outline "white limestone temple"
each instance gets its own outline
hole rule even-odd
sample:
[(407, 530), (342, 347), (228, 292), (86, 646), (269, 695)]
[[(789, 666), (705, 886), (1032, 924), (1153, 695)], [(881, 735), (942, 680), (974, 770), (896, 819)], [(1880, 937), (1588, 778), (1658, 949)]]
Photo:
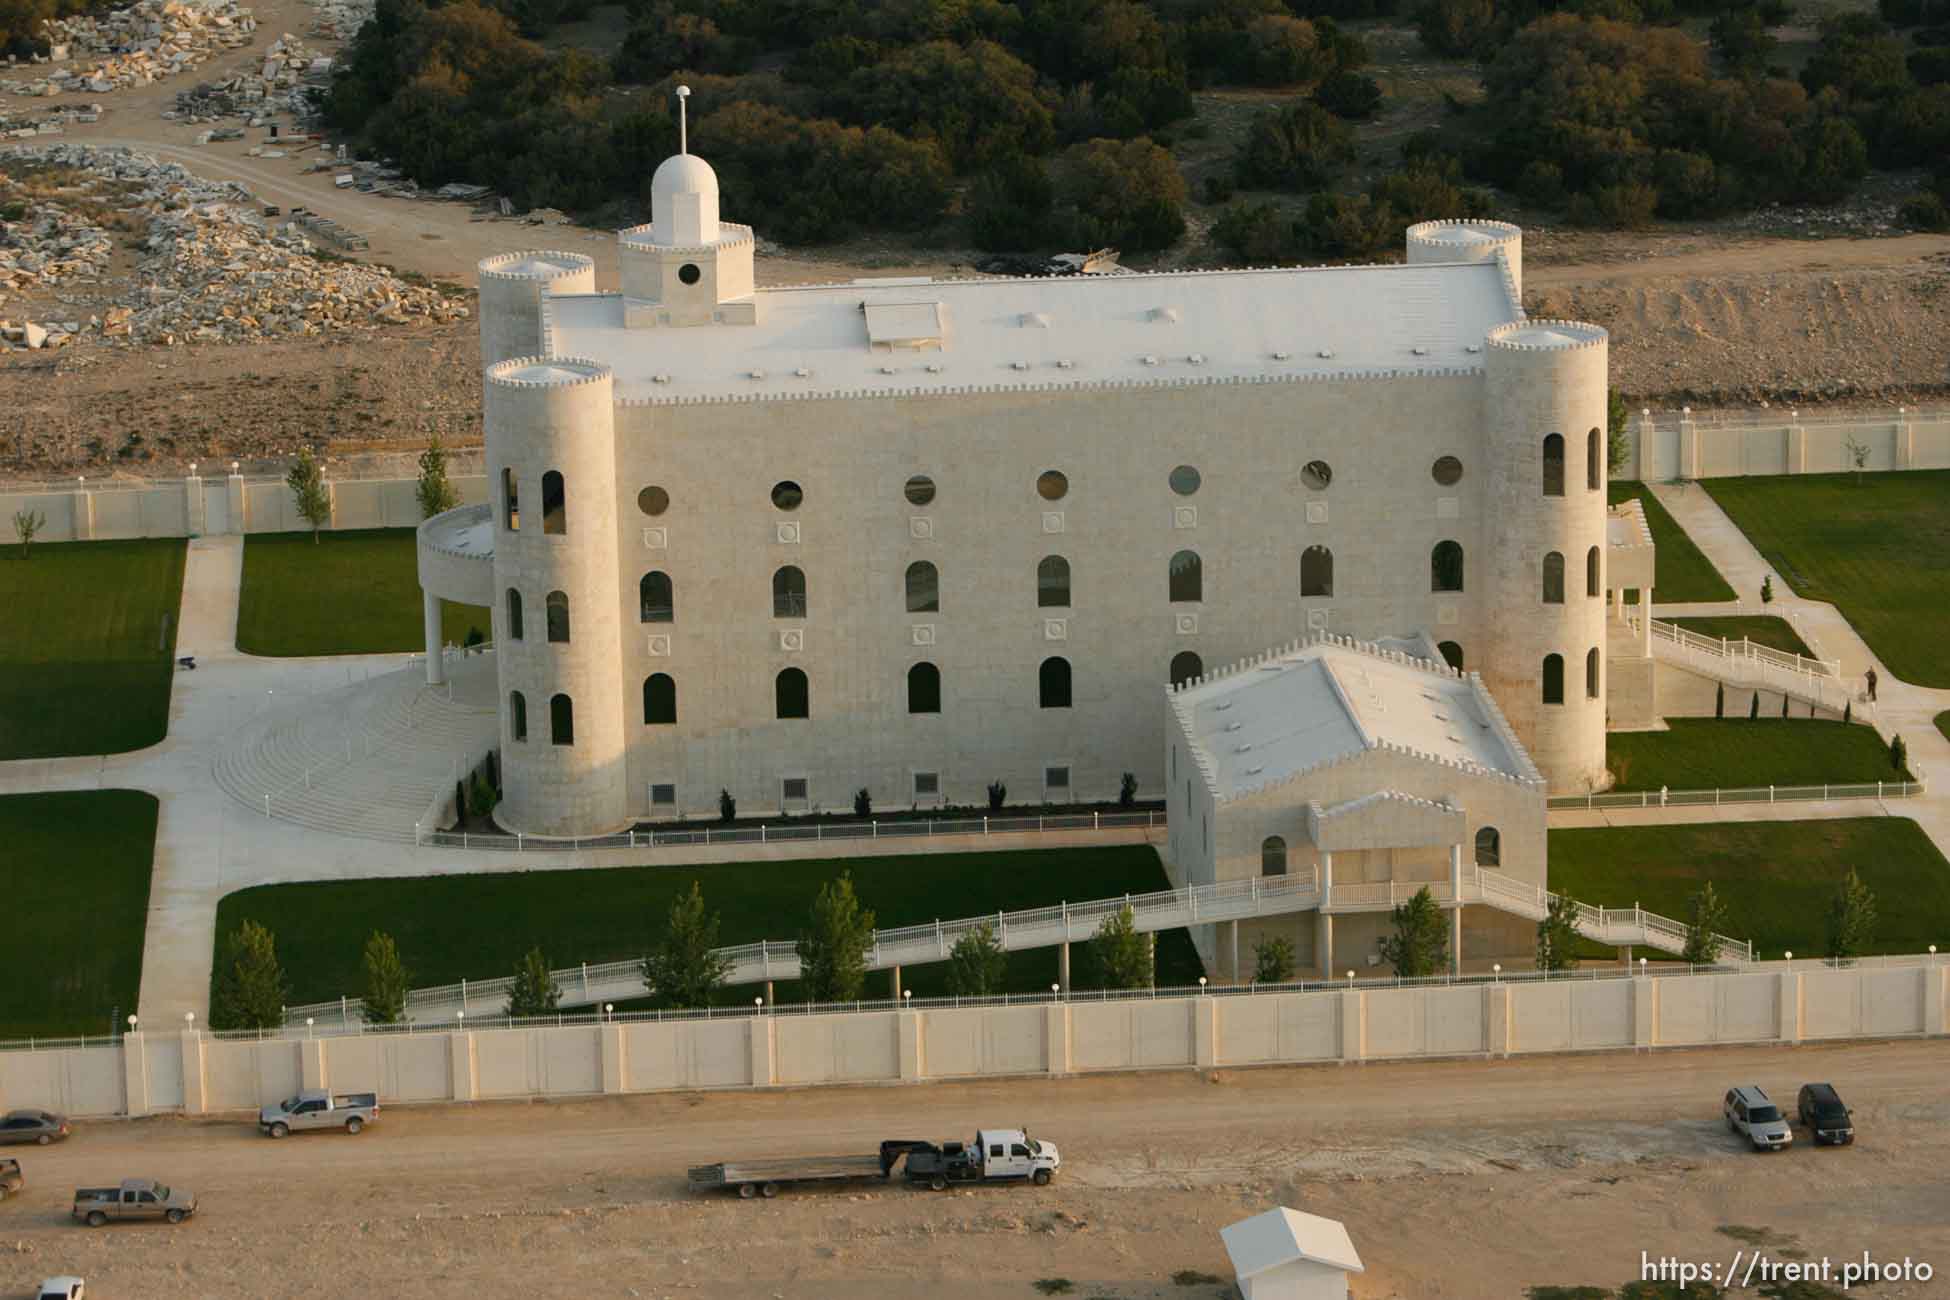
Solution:
[[(1026, 804), (1114, 798), (1127, 771), (1147, 798), (1167, 792), (1187, 705), (1219, 667), (1321, 636), (1390, 645), (1389, 672), (1417, 672), (1496, 722), (1496, 758), (1472, 750), (1418, 782), (1374, 772), (1374, 789), (1469, 808), (1473, 764), (1534, 795), (1594, 788), (1606, 781), (1608, 549), (1643, 537), (1606, 509), (1606, 333), (1597, 326), (1524, 317), (1520, 230), (1494, 221), (1432, 222), (1410, 228), (1404, 265), (992, 279), (865, 279), (813, 287), (758, 288), (752, 230), (721, 219), (716, 175), (702, 158), (680, 152), (654, 174), (651, 223), (619, 233), (621, 291), (596, 293), (591, 259), (564, 251), (509, 254), (480, 264), (488, 502), (439, 516), (422, 527), (422, 578), (436, 640), (439, 598), (493, 604), (506, 828), (541, 835), (601, 834), (639, 820), (716, 815), (721, 789), (747, 814), (847, 809), (862, 787), (880, 808), (983, 804), (992, 781)], [(1332, 691), (1272, 702), (1266, 709), (1322, 708)], [(1326, 815), (1365, 792), (1307, 793)], [(1314, 651), (1337, 666), (1369, 651)]]

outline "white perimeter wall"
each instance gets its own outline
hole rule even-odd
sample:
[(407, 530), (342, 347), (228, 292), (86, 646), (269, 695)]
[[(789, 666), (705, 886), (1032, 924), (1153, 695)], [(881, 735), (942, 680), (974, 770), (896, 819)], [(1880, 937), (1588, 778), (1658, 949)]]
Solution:
[(296, 1039), (220, 1040), (204, 1034), (132, 1035), (119, 1046), (0, 1052), (0, 1110), (39, 1106), (81, 1116), (250, 1110), (306, 1087), (377, 1092), (384, 1102), (441, 1102), (667, 1091), (1373, 1060), (1945, 1035), (1950, 960), (1928, 965), (1756, 970), (1739, 974), (1484, 984), (873, 1012)]
[[(18, 511), (38, 511), (46, 522), (36, 540), (46, 542), (300, 531), (311, 527), (295, 511), (290, 490), (281, 479), (251, 480), (233, 476), (161, 480), (148, 487), (92, 488), (79, 479), (71, 490), (50, 490), (44, 485), (23, 489), (0, 486), (0, 514), (9, 519)], [(421, 522), (416, 479), (326, 480), (332, 511), (329, 529), (360, 529), (416, 526)], [(463, 505), (487, 500), (487, 479), (481, 474), (451, 476)]]

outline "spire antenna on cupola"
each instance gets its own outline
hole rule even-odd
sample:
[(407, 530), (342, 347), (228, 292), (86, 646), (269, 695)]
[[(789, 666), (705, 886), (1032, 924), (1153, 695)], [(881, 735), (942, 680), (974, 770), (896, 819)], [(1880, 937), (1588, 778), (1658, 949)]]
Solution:
[(680, 139), (680, 154), (688, 154), (687, 139), (687, 107), (686, 102), (691, 94), (691, 88), (686, 85), (680, 85), (674, 90), (678, 101)]

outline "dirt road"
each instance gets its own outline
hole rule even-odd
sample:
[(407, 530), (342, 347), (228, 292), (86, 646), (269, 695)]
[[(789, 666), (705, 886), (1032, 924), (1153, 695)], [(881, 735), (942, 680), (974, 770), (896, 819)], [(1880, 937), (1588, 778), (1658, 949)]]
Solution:
[[(1039, 1279), (1070, 1278), (1079, 1297), (1216, 1297), (1217, 1285), (1173, 1283), (1175, 1272), (1229, 1276), (1218, 1228), (1277, 1202), (1345, 1220), (1368, 1269), (1353, 1285), (1361, 1300), (1519, 1297), (1532, 1284), (1616, 1286), (1639, 1277), (1640, 1251), (1723, 1262), (1756, 1238), (1773, 1255), (1904, 1257), (1950, 1269), (1950, 1108), (1941, 1042), (1260, 1071), (613, 1099), (561, 1104), (389, 1109), (364, 1136), (310, 1135), (272, 1145), (239, 1119), (86, 1125), (66, 1146), (23, 1151), (30, 1190), (0, 1209), (0, 1294), (14, 1294), (47, 1273), (79, 1272), (100, 1297), (413, 1294), (481, 1299), (539, 1295), (844, 1298), (866, 1295), (1029, 1299)], [(900, 1186), (784, 1195), (772, 1202), (691, 1196), (682, 1183), (687, 1165), (744, 1153), (869, 1149), (880, 1136), (951, 1136), (996, 1123), (1023, 1124), (1062, 1147), (1065, 1169), (1051, 1188), (997, 1187), (942, 1195)], [(1760, 1155), (1740, 1150), (1719, 1119), (1719, 1097), (1732, 1082), (1758, 1082), (1789, 1104), (1802, 1080), (1832, 1079), (1856, 1109), (1858, 1146)], [(196, 1189), (202, 1211), (186, 1226), (80, 1229), (64, 1218), (72, 1187), (127, 1176), (156, 1176)], [(1945, 1294), (1940, 1285), (1909, 1282), (1847, 1293), (1889, 1297)]]

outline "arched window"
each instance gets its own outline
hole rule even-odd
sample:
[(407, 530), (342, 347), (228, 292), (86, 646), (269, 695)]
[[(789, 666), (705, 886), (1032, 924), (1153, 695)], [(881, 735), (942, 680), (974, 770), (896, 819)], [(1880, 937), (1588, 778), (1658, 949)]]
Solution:
[(519, 591), (510, 587), (506, 593), (506, 615), (509, 639), (519, 641), (524, 639), (524, 628), (522, 600)]
[(668, 623), (674, 621), (674, 598), (673, 585), (669, 576), (661, 571), (650, 571), (640, 581), (640, 621), (644, 623)]
[(1071, 604), (1071, 569), (1066, 557), (1052, 555), (1040, 560), (1037, 569), (1037, 603), (1039, 608), (1068, 608)]
[(941, 710), (941, 676), (937, 666), (926, 661), (912, 665), (907, 674), (908, 710), (909, 714), (938, 714)]
[(776, 715), (778, 719), (804, 719), (809, 717), (809, 686), (806, 674), (798, 668), (788, 668), (779, 672), (775, 680), (775, 693)]
[(551, 743), (558, 745), (568, 746), (574, 743), (573, 703), (567, 694), (555, 694), (550, 701)]
[(1261, 876), (1284, 876), (1287, 872), (1287, 845), (1281, 836), (1269, 836), (1262, 841)]
[(1544, 555), (1542, 567), (1542, 599), (1544, 603), (1563, 604), (1565, 599), (1564, 557), (1560, 552), (1552, 551)]
[(1600, 658), (1598, 649), (1594, 647), (1587, 651), (1585, 663), (1585, 682), (1587, 699), (1595, 700), (1600, 698)]
[(907, 566), (905, 577), (906, 608), (909, 613), (939, 612), (938, 570), (932, 562), (918, 561)]
[(1500, 867), (1500, 832), (1495, 828), (1486, 826), (1478, 830), (1475, 839), (1475, 864), (1484, 867)]
[(546, 599), (547, 640), (551, 643), (569, 643), (571, 639), (570, 610), (567, 594), (558, 590), (549, 593)]
[(1168, 584), (1169, 600), (1173, 602), (1202, 602), (1202, 563), (1198, 554), (1188, 549), (1177, 552), (1170, 559), (1168, 567)]
[(1542, 702), (1547, 705), (1560, 705), (1564, 703), (1564, 658), (1558, 654), (1545, 655), (1542, 666)]
[(1438, 593), (1463, 592), (1465, 585), (1465, 558), (1462, 546), (1454, 540), (1445, 540), (1438, 543), (1431, 551), (1431, 590)]
[(566, 501), (563, 475), (558, 471), (548, 471), (543, 475), (542, 488), (543, 530), (545, 534), (561, 535), (566, 533)]
[(1325, 546), (1315, 545), (1307, 548), (1301, 556), (1301, 596), (1306, 597), (1332, 597), (1334, 585), (1334, 564), (1332, 552)]
[(1169, 677), (1171, 685), (1179, 686), (1203, 676), (1202, 659), (1196, 652), (1184, 651), (1175, 655), (1170, 662)]
[(1042, 661), (1039, 670), (1039, 703), (1042, 708), (1070, 708), (1072, 704), (1072, 676), (1070, 663), (1062, 657), (1052, 657)]
[(1598, 546), (1592, 546), (1587, 551), (1586, 574), (1587, 597), (1597, 598), (1602, 596), (1601, 573), (1601, 554)]
[(1462, 647), (1455, 641), (1443, 641), (1438, 644), (1439, 653), (1450, 668), (1460, 671), (1464, 668), (1464, 655)]
[(501, 477), (505, 527), (510, 531), (519, 531), (520, 517), (517, 478), (512, 467), (504, 467)]
[(519, 691), (512, 691), (509, 697), (509, 726), (512, 739), (518, 742), (525, 742), (528, 737), (528, 726), (525, 696)]
[(677, 706), (674, 679), (667, 674), (657, 673), (646, 678), (643, 688), (643, 720), (646, 725), (666, 725), (675, 724), (677, 720)]
[(1603, 486), (1603, 477), (1607, 459), (1603, 454), (1601, 431), (1596, 426), (1587, 431), (1587, 489), (1594, 491), (1601, 490)]
[(1561, 434), (1553, 433), (1544, 437), (1542, 451), (1542, 495), (1562, 497), (1565, 493), (1565, 443)]
[(798, 567), (787, 565), (776, 570), (772, 580), (774, 618), (795, 618), (807, 616), (807, 596), (805, 575)]

